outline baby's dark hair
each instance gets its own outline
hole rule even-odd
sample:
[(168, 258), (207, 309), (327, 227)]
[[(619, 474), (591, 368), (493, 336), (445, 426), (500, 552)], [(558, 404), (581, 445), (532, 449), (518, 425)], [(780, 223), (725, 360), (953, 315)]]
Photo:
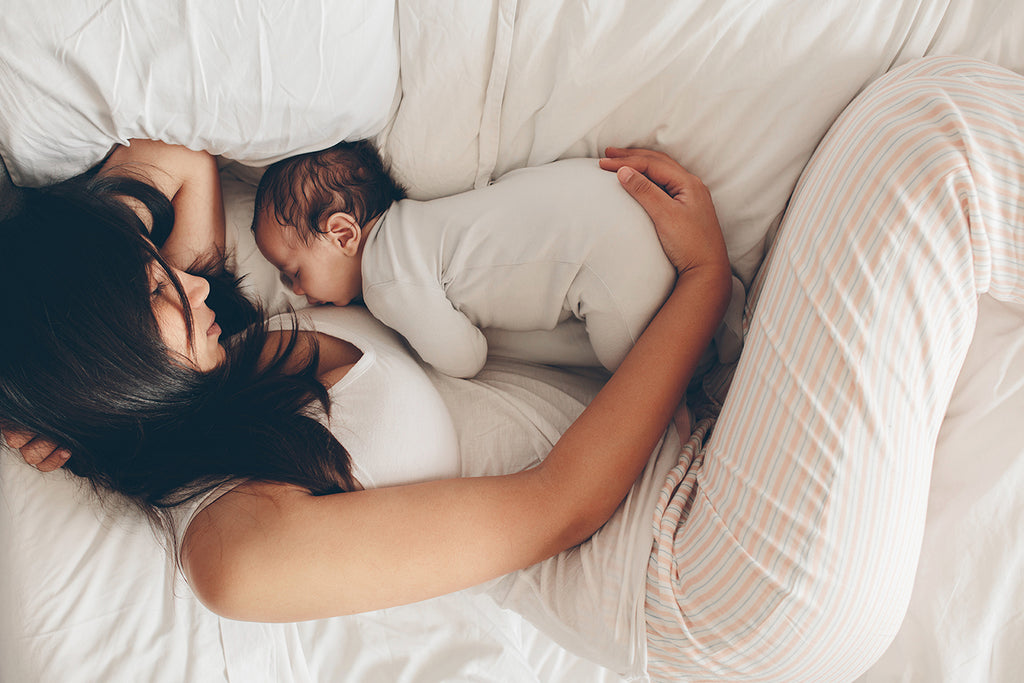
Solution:
[(294, 156), (271, 165), (264, 173), (258, 186), (255, 200), (253, 230), (259, 216), (268, 209), (281, 224), (293, 227), (304, 241), (322, 234), (321, 224), (334, 212), (350, 213), (361, 227), (385, 211), (392, 203), (406, 197), (406, 189), (394, 179), (377, 149), (367, 140), (353, 142), (343, 142), (321, 151)]

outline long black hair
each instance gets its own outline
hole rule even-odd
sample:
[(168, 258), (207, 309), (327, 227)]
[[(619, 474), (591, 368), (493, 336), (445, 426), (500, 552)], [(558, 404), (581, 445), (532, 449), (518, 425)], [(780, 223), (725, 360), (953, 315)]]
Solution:
[(165, 347), (151, 309), (150, 267), (164, 268), (188, 312), (186, 294), (155, 246), (168, 236), (174, 219), (172, 204), (161, 192), (140, 180), (116, 176), (98, 176), (50, 189), (26, 191), (20, 212), (0, 224), (0, 307), (9, 322), (0, 336), (0, 428), (21, 428), (47, 438), (72, 452), (66, 468), (100, 488), (126, 495), (159, 523), (170, 520), (162, 511), (196, 497), (229, 480), (244, 478), (295, 484), (317, 495), (353, 489), (348, 454), (320, 420), (330, 409), (327, 391), (315, 376), (318, 348), (297, 345), (297, 334), (290, 333), (269, 360), (261, 358), (269, 336), (261, 310), (242, 296), (230, 274), (211, 278), (210, 303), (224, 332), (227, 362), (207, 373), (186, 366)]

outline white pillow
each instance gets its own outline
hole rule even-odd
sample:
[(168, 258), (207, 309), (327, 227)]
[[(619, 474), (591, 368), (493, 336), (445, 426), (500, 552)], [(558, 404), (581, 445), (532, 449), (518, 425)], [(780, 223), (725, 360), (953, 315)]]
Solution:
[(55, 0), (8, 0), (0, 17), (0, 84), (0, 152), (16, 185), (42, 185), (78, 174), (100, 161), (114, 145), (132, 138), (150, 138), (183, 145), (253, 164), (265, 164), (292, 154), (323, 148), (343, 139), (365, 138), (380, 132), (395, 105), (399, 91), (397, 38), (394, 3), (325, 2), (321, 0), (262, 0), (258, 2), (151, 2), (144, 0), (59, 2)]

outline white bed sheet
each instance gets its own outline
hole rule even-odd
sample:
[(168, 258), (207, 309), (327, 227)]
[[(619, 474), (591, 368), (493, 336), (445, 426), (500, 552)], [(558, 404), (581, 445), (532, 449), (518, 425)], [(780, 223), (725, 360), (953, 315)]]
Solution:
[(386, 124), (398, 96), (398, 52), (394, 5), (383, 2), (332, 2), (328, 0), (270, 0), (234, 2), (169, 2), (86, 0), (8, 0), (0, 20), (0, 153), (17, 185), (40, 185), (68, 178), (98, 163), (116, 144), (135, 138), (152, 138), (255, 163), (269, 163), (288, 154), (322, 148), (325, 141), (373, 136)]

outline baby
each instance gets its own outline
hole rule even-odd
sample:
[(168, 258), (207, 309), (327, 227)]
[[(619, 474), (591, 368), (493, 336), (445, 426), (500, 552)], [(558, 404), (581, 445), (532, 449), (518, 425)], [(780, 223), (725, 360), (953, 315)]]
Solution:
[[(607, 369), (615, 370), (670, 292), (677, 274), (663, 252), (649, 217), (619, 184), (615, 174), (600, 169), (595, 159), (570, 159), (510, 172), (489, 186), (430, 201), (408, 200), (371, 143), (360, 141), (286, 159), (267, 168), (257, 191), (253, 226), (258, 247), (296, 294), (305, 295), (310, 303), (344, 305), (360, 297), (373, 315), (402, 335), (423, 359), (445, 374), (471, 378), (485, 365), (489, 339), (502, 345), (502, 353), (540, 362), (587, 365), (595, 358)], [(574, 318), (583, 322), (592, 350), (572, 342)], [(576, 359), (567, 349), (585, 348)]]

